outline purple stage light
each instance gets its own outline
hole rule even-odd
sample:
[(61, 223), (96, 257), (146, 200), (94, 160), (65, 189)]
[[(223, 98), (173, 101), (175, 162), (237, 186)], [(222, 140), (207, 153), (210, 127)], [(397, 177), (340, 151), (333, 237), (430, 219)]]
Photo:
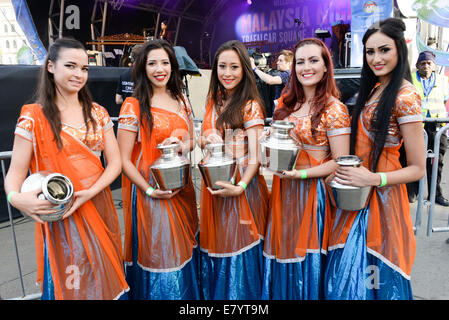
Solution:
[(250, 5), (252, 4), (252, 0), (247, 0), (247, 4)]

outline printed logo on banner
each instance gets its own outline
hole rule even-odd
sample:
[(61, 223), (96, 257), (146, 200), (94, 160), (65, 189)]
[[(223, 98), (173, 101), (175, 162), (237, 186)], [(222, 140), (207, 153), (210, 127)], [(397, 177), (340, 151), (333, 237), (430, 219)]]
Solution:
[(375, 1), (366, 1), (363, 6), (363, 11), (366, 13), (373, 13), (377, 11), (378, 9), (378, 7)]
[(74, 5), (70, 5), (66, 8), (65, 13), (67, 14), (71, 14), (66, 18), (65, 23), (66, 28), (70, 30), (73, 29), (80, 29), (80, 10), (78, 6)]
[(363, 49), (362, 38), (367, 29), (372, 25), (381, 21), (382, 20), (393, 16), (393, 1), (389, 0), (378, 0), (374, 1), (358, 0), (351, 0), (351, 56), (350, 67), (361, 67), (363, 62)]

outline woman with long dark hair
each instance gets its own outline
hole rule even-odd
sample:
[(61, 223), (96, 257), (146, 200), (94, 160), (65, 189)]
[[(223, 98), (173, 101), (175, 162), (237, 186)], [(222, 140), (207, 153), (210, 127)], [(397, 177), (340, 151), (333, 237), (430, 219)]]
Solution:
[[(359, 93), (352, 117), (351, 152), (363, 159), (363, 166), (356, 168), (338, 168), (335, 175), (338, 182), (355, 186), (372, 186), (373, 188), (368, 206), (360, 211), (346, 211), (336, 210), (330, 230), (325, 277), (325, 299), (412, 299), (410, 276), (415, 254), (415, 239), (405, 183), (418, 180), (425, 174), (425, 152), (420, 108), (421, 100), (411, 81), (406, 42), (404, 37), (405, 25), (400, 19), (389, 18), (374, 25), (367, 30), (363, 38), (364, 52)], [(399, 148), (404, 144), (408, 166), (402, 168), (399, 159)]]
[[(121, 169), (118, 145), (114, 134), (112, 121), (104, 108), (93, 102), (86, 85), (88, 74), (88, 57), (83, 45), (76, 40), (63, 38), (56, 41), (51, 45), (41, 73), (37, 103), (23, 106), (16, 129), (11, 163), (5, 182), (5, 187), (10, 203), (15, 207), (38, 222), (36, 228), (37, 281), (41, 283), (42, 299), (69, 299), (84, 300), (125, 298), (124, 292), (129, 289), (124, 277), (121, 243), (121, 234), (118, 220), (109, 186), (119, 174)], [(29, 170), (33, 173), (40, 171), (50, 171), (64, 174), (72, 181), (75, 191), (75, 200), (70, 210), (58, 222), (43, 222), (41, 215), (52, 213), (51, 202), (37, 198), (41, 190), (18, 193)], [(100, 158), (102, 151), (108, 164), (103, 168)]]
[(350, 119), (346, 106), (338, 100), (339, 94), (333, 75), (333, 67), (330, 53), (322, 41), (310, 38), (299, 41), (295, 46), (290, 87), (281, 97), (273, 119), (292, 122), (294, 127), (289, 134), (302, 146), (293, 171), (284, 171), (281, 176), (274, 175), (270, 200), (270, 216), (267, 229), (264, 252), (265, 264), (263, 294), (263, 299), (322, 299), (322, 276), (324, 268), (322, 253), (326, 222), (329, 218), (331, 207), (325, 189), (324, 178), (333, 172), (337, 167), (335, 159), (349, 152)]
[(263, 247), (263, 237), (265, 230), (268, 201), (268, 191), (265, 180), (259, 173), (258, 146), (257, 138), (263, 129), (265, 115), (258, 93), (247, 50), (241, 42), (234, 40), (222, 44), (215, 55), (208, 95), (208, 99), (199, 144), (201, 148), (205, 148), (207, 144), (224, 142), (227, 150), (237, 161), (239, 170), (235, 183), (227, 182), (216, 182), (223, 188), (218, 190), (207, 189), (203, 183), (201, 194), (200, 235), (201, 264), (200, 277), (202, 294), (204, 299), (260, 299), (262, 276), (261, 251)]
[(178, 63), (172, 46), (163, 39), (148, 41), (139, 51), (133, 67), (134, 93), (124, 101), (119, 116), (118, 139), (123, 166), (122, 189), (125, 225), (125, 241), (124, 250), (127, 280), (130, 285), (130, 298), (135, 299), (171, 300), (186, 299), (198, 299), (196, 234), (198, 230), (198, 220), (195, 193), (191, 179), (186, 187), (172, 192), (158, 189), (150, 173), (150, 167), (162, 154), (156, 147), (160, 144), (179, 143), (181, 152), (188, 153), (193, 149), (194, 143), (192, 111), (187, 99), (182, 92), (182, 83)]

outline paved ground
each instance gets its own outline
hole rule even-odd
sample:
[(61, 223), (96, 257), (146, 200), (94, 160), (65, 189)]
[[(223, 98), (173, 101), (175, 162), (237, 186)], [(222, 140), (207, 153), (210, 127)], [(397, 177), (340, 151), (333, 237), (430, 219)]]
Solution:
[[(412, 286), (415, 299), (420, 300), (449, 300), (449, 244), (445, 242), (449, 237), (449, 232), (433, 233), (428, 238), (426, 234), (428, 213), (427, 207), (424, 207), (421, 226), (416, 237), (417, 243), (416, 257), (412, 273)], [(18, 274), (17, 262), (9, 222), (0, 223), (0, 298), (5, 299), (17, 298), (22, 296), (22, 289)], [(24, 218), (19, 218), (14, 221), (14, 226), (16, 235), (25, 292), (25, 296), (39, 293), (39, 288), (35, 285), (36, 269), (34, 246), (34, 223)], [(435, 209), (433, 226), (448, 226), (449, 208), (442, 207), (437, 205)], [(442, 180), (442, 190), (449, 199), (449, 152), (446, 152), (445, 165)], [(123, 230), (123, 218), (120, 204), (121, 196), (121, 189), (116, 189), (113, 193), (120, 222)], [(412, 216), (415, 221), (416, 203), (412, 205)], [(269, 176), (266, 182), (270, 183)], [(199, 179), (199, 175), (195, 176)]]

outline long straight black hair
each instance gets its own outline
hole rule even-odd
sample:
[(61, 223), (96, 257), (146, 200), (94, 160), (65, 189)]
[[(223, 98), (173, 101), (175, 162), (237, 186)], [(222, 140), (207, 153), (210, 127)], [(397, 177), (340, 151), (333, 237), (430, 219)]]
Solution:
[[(77, 40), (70, 38), (59, 38), (49, 48), (45, 61), (41, 69), (41, 75), (36, 94), (38, 103), (42, 106), (43, 113), (48, 121), (53, 132), (55, 141), (59, 150), (61, 150), (63, 146), (60, 134), (62, 126), (60, 112), (56, 104), (57, 88), (54, 79), (54, 75), (47, 70), (49, 61), (55, 64), (58, 60), (60, 55), (60, 51), (64, 49), (76, 49), (85, 50), (83, 44)], [(86, 126), (86, 137), (89, 131), (88, 122), (93, 119), (92, 112), (92, 98), (87, 86), (85, 84), (78, 93), (78, 99), (82, 107), (84, 122)], [(96, 127), (96, 122), (92, 121), (92, 128), (95, 133)]]
[(366, 43), (370, 36), (377, 32), (381, 32), (390, 38), (394, 40), (397, 49), (398, 59), (396, 67), (391, 73), (391, 77), (389, 83), (382, 93), (377, 106), (376, 111), (371, 120), (371, 127), (374, 131), (374, 141), (370, 156), (371, 164), (371, 170), (375, 173), (379, 159), (384, 147), (388, 133), (388, 128), (390, 121), (392, 109), (396, 103), (397, 96), (404, 79), (411, 81), (410, 67), (408, 61), (408, 52), (404, 36), (404, 32), (406, 28), (402, 20), (395, 18), (389, 18), (372, 25), (366, 32), (362, 40), (364, 46), (363, 51), (363, 63), (358, 97), (352, 113), (352, 119), (350, 145), (350, 153), (354, 155), (357, 135), (358, 123), (359, 117), (374, 87), (379, 80), (370, 68), (366, 59)]
[(140, 115), (140, 121), (142, 125), (145, 121), (148, 125), (149, 133), (151, 135), (153, 124), (153, 117), (151, 111), (151, 100), (153, 96), (153, 88), (151, 82), (148, 78), (146, 73), (147, 57), (149, 52), (156, 49), (163, 49), (168, 55), (171, 67), (171, 74), (167, 84), (167, 88), (174, 99), (182, 102), (184, 106), (186, 106), (186, 102), (182, 93), (183, 84), (178, 62), (173, 48), (169, 42), (161, 39), (147, 41), (139, 50), (132, 70), (132, 76), (134, 83), (134, 87), (133, 96), (139, 101)]

